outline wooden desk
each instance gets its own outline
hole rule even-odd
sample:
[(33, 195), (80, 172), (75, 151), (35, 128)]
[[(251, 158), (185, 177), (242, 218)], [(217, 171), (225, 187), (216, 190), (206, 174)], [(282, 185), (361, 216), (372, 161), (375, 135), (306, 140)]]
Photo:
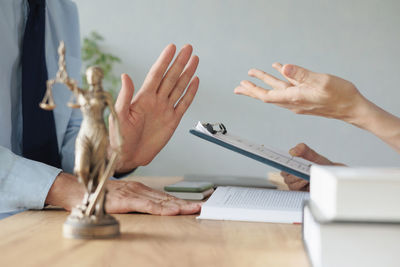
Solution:
[[(114, 215), (121, 223), (121, 236), (115, 239), (103, 240), (70, 240), (62, 238), (62, 225), (66, 218), (67, 212), (60, 210), (45, 210), (41, 211), (29, 211), (18, 214), (0, 221), (0, 266), (134, 266), (138, 267), (145, 266), (242, 266), (310, 266), (304, 251), (301, 239), (301, 225), (223, 221), (216, 221), (196, 220), (194, 216), (174, 216), (168, 217), (139, 214), (132, 214)], [(182, 179), (178, 177), (164, 178), (137, 177), (133, 178), (155, 188), (160, 188), (164, 185)]]

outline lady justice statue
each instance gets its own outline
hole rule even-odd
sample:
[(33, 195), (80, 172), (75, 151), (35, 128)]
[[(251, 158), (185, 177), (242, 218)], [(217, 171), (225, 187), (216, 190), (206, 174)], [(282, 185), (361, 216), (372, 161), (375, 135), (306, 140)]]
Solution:
[(68, 238), (104, 238), (117, 236), (119, 233), (119, 222), (113, 217), (105, 213), (105, 207), (106, 191), (105, 184), (107, 179), (114, 174), (116, 161), (119, 151), (109, 151), (109, 142), (108, 131), (104, 121), (104, 111), (108, 107), (114, 120), (118, 130), (118, 144), (120, 148), (122, 144), (122, 137), (120, 133), (118, 119), (114, 107), (112, 96), (102, 88), (102, 80), (104, 75), (102, 69), (96, 66), (89, 67), (86, 71), (87, 82), (89, 85), (89, 90), (83, 90), (77, 86), (77, 82), (69, 77), (66, 70), (65, 55), (65, 47), (63, 42), (61, 42), (58, 50), (59, 58), (59, 69), (54, 80), (47, 80), (47, 90), (44, 98), (40, 104), (40, 107), (47, 110), (51, 110), (55, 108), (55, 104), (52, 94), (52, 88), (55, 83), (62, 83), (66, 85), (68, 89), (72, 91), (72, 98), (68, 105), (72, 108), (80, 108), (83, 116), (83, 120), (75, 144), (75, 164), (74, 171), (80, 182), (86, 187), (86, 193), (81, 204), (74, 208), (64, 224), (63, 229), (64, 236)]

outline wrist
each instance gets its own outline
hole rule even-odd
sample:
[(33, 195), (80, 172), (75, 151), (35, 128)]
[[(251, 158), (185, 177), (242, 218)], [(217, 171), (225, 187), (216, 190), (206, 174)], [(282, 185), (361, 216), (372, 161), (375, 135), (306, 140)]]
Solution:
[(108, 157), (109, 161), (114, 153), (118, 153), (115, 165), (115, 173), (113, 174), (122, 174), (123, 177), (125, 175), (124, 174), (132, 172), (135, 169), (140, 165), (136, 164), (131, 158), (130, 154), (132, 154), (125, 151), (124, 152), (124, 147), (118, 147), (118, 149), (114, 149), (111, 144), (108, 149), (107, 157)]
[(118, 176), (123, 176), (135, 170), (139, 165), (132, 161), (129, 161), (126, 156), (125, 158), (122, 153), (118, 156), (117, 161), (117, 162), (115, 166), (115, 174)]
[(129, 173), (135, 170), (139, 165), (137, 164), (126, 162), (122, 161), (122, 160), (117, 162), (115, 170), (115, 174), (114, 176), (118, 178), (117, 176), (122, 177), (120, 176), (124, 176)]
[(61, 172), (56, 178), (48, 193), (45, 203), (50, 205), (62, 207), (67, 210), (70, 210), (81, 202), (83, 198), (85, 191), (84, 187), (78, 180), (74, 175), (63, 172)]
[(378, 106), (371, 102), (367, 100), (370, 103), (362, 107), (364, 111), (359, 113), (365, 114), (360, 118), (351, 123), (358, 127), (368, 131), (375, 135), (388, 144), (393, 148), (400, 153), (400, 119), (392, 114), (384, 110)]
[(351, 108), (347, 111), (346, 115), (342, 120), (353, 125), (364, 129), (369, 125), (368, 121), (372, 113), (376, 112), (375, 108), (376, 106), (362, 95), (359, 92), (358, 95), (357, 95), (352, 103)]

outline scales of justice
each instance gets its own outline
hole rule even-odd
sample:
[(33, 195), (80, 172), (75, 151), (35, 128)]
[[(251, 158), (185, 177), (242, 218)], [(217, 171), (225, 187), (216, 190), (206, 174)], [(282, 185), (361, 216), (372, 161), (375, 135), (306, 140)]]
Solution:
[(118, 144), (120, 148), (122, 144), (122, 138), (112, 96), (102, 88), (102, 81), (104, 74), (101, 68), (96, 66), (89, 67), (86, 71), (86, 76), (89, 89), (85, 90), (78, 87), (77, 82), (69, 77), (66, 69), (65, 54), (65, 47), (64, 42), (61, 42), (58, 49), (59, 59), (59, 68), (55, 79), (48, 80), (46, 93), (40, 105), (41, 108), (47, 110), (53, 110), (55, 105), (52, 93), (52, 88), (55, 83), (63, 83), (72, 93), (71, 100), (66, 104), (72, 108), (80, 108), (83, 116), (83, 120), (75, 144), (75, 162), (74, 173), (78, 176), (78, 180), (85, 186), (86, 192), (81, 204), (72, 209), (71, 213), (68, 217), (63, 226), (63, 235), (67, 238), (82, 238), (86, 239), (97, 238), (108, 238), (118, 236), (120, 232), (119, 227), (119, 222), (113, 217), (105, 212), (106, 189), (105, 185), (108, 178), (114, 174), (116, 162), (119, 152), (118, 150), (109, 151), (109, 143), (108, 130), (104, 121), (104, 111), (108, 106), (117, 127)]

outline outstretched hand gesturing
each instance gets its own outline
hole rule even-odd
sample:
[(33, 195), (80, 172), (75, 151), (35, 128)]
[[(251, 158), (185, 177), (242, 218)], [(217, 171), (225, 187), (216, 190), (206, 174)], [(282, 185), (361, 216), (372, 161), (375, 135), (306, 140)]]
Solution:
[(249, 76), (257, 78), (274, 89), (264, 89), (247, 80), (242, 81), (235, 89), (235, 93), (245, 95), (262, 100), (267, 103), (272, 103), (290, 110), (296, 113), (320, 116), (344, 120), (350, 122), (354, 121), (360, 113), (360, 109), (366, 105), (368, 101), (364, 98), (355, 86), (350, 82), (336, 76), (327, 74), (313, 72), (302, 67), (290, 64), (283, 65), (275, 62), (272, 66), (284, 76), (286, 80), (277, 78), (270, 74), (258, 69), (249, 69)]

